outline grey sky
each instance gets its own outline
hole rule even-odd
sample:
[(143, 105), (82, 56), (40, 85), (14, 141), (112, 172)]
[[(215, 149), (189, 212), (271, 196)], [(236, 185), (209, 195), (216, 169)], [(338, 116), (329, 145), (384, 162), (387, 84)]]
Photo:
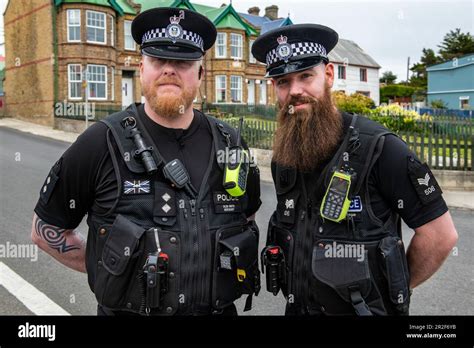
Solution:
[[(401, 79), (406, 79), (406, 64), (408, 55), (412, 64), (419, 60), (422, 48), (433, 48), (437, 52), (437, 46), (448, 31), (459, 27), (464, 32), (474, 33), (474, 0), (459, 0), (431, 1), (425, 0), (397, 1), (381, 0), (377, 1), (343, 0), (320, 1), (316, 0), (232, 0), (233, 6), (240, 12), (247, 12), (248, 7), (259, 6), (263, 15), (265, 7), (274, 4), (279, 5), (279, 16), (285, 16), (289, 13), (294, 23), (317, 23), (329, 26), (336, 30), (342, 38), (353, 40), (379, 63), (382, 67), (380, 73), (391, 69)], [(194, 0), (194, 2), (218, 7), (223, 3), (229, 4), (229, 0)], [(0, 0), (0, 11), (4, 12), (7, 0)], [(0, 33), (3, 37), (3, 16), (0, 20)], [(4, 47), (0, 45), (0, 53), (4, 53)]]

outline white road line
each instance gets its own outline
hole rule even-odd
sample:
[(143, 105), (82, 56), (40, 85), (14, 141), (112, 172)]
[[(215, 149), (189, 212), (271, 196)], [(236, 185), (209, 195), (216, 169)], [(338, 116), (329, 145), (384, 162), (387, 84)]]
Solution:
[(7, 290), (26, 306), (32, 312), (37, 315), (71, 315), (44, 294), (16, 273), (4, 263), (0, 261), (0, 285), (4, 286)]

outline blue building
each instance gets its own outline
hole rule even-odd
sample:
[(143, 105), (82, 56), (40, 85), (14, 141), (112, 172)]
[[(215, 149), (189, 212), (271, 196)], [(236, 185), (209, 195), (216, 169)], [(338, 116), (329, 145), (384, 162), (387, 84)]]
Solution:
[(449, 61), (427, 67), (428, 81), (427, 100), (429, 105), (434, 100), (441, 100), (446, 104), (449, 109), (470, 109), (474, 108), (474, 54), (469, 54)]

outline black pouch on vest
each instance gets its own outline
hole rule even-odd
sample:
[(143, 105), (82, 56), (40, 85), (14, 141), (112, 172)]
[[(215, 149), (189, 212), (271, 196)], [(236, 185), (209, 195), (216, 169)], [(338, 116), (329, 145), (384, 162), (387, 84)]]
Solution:
[(383, 272), (387, 280), (390, 299), (399, 314), (404, 314), (408, 315), (409, 304), (410, 300), (409, 295), (409, 284), (410, 278), (403, 243), (401, 239), (397, 237), (388, 236), (381, 240), (378, 249), (380, 253)]
[(293, 257), (294, 251), (294, 239), (290, 231), (278, 226), (275, 222), (276, 218), (274, 213), (271, 218), (268, 226), (267, 241), (266, 245), (276, 245), (281, 247), (283, 251), (285, 259), (285, 266), (286, 276), (284, 277), (287, 281), (287, 284), (282, 284), (281, 289), (286, 298), (291, 291)]
[[(318, 301), (328, 309), (328, 314), (353, 314), (353, 309), (357, 315), (372, 315), (366, 302), (372, 290), (372, 283), (368, 257), (368, 251), (363, 249), (363, 254), (352, 257), (340, 257), (334, 253), (337, 249), (331, 255), (327, 246), (334, 249), (332, 242), (320, 242), (313, 248), (312, 263), (312, 272), (314, 277), (320, 282), (330, 287), (347, 303), (352, 305), (352, 309), (346, 305), (346, 312), (340, 313), (338, 308), (331, 309), (331, 303), (334, 302), (334, 295), (326, 294), (327, 298), (322, 298)], [(351, 246), (356, 245), (349, 242), (345, 243), (338, 241), (337, 246)]]
[(99, 261), (94, 288), (94, 292), (99, 304), (109, 308), (119, 308), (123, 306), (129, 289), (130, 289), (135, 281), (137, 265), (140, 254), (138, 250), (139, 241), (145, 231), (145, 229), (133, 223), (121, 215), (118, 215), (115, 220), (112, 226), (108, 237), (105, 243), (102, 254), (102, 260)]
[(258, 229), (254, 221), (245, 226), (239, 225), (227, 226), (222, 228), (216, 232), (216, 247), (215, 262), (213, 276), (213, 288), (212, 303), (216, 309), (221, 309), (226, 307), (231, 304), (243, 294), (257, 294), (260, 288), (260, 272), (258, 268)]

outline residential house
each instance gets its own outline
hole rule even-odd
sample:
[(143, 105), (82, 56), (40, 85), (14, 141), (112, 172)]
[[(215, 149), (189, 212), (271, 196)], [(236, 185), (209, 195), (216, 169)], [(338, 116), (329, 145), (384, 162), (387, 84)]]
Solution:
[(433, 100), (441, 100), (450, 109), (472, 109), (474, 105), (474, 54), (469, 54), (458, 58), (438, 64), (430, 66), (426, 69), (428, 78), (427, 97), (428, 106)]

